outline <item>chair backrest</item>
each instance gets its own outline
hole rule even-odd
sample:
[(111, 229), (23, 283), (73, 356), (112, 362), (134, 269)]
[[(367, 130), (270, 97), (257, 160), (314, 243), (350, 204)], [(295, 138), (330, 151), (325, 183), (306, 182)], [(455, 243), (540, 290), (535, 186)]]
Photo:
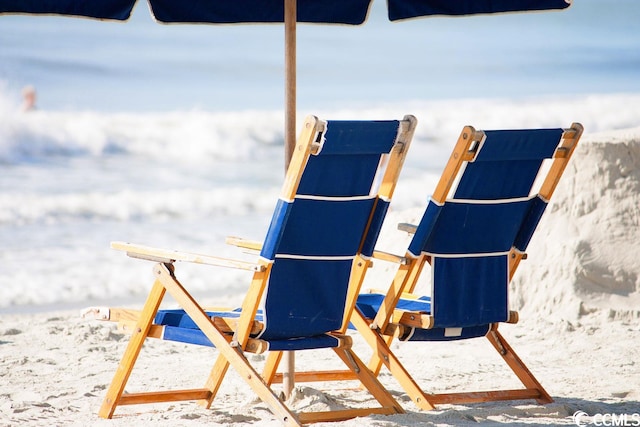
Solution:
[(260, 255), (271, 263), (270, 275), (261, 305), (265, 327), (259, 337), (266, 340), (315, 336), (340, 329), (344, 321), (346, 300), (353, 263), (357, 256), (367, 257), (372, 254), (410, 139), (415, 123), (415, 119), (410, 118), (402, 121), (328, 121), (320, 126), (316, 138), (318, 149), (306, 159), (299, 177), (288, 177), (286, 181), (297, 180), (290, 197), (286, 193), (279, 200)]
[(461, 328), (506, 321), (509, 315), (508, 304), (508, 284), (517, 264), (510, 263), (511, 257), (522, 256), (537, 226), (566, 162), (561, 166), (543, 167), (544, 160), (570, 156), (575, 144), (567, 146), (566, 137), (579, 138), (582, 128), (576, 124), (576, 130), (568, 133), (561, 129), (511, 130), (477, 132), (472, 128), (467, 128), (467, 134), (476, 136), (476, 140), (467, 145), (465, 157), (452, 175), (443, 178), (448, 184), (441, 188), (441, 193), (430, 200), (424, 215), (410, 244), (409, 253), (413, 256), (425, 254), (431, 257), (432, 270), (432, 312), (434, 327)]

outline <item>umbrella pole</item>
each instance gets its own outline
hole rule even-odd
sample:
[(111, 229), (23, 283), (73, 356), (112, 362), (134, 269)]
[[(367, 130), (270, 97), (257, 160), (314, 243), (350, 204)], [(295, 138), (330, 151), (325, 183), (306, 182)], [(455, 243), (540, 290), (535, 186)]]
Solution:
[(295, 146), (296, 112), (296, 34), (297, 12), (297, 0), (284, 0), (285, 4), (285, 98), (285, 172), (287, 169)]
[[(285, 19), (285, 151), (285, 172), (289, 165), (295, 145), (296, 109), (296, 36), (297, 10), (297, 0), (284, 0)], [(286, 400), (290, 397), (294, 387), (295, 363), (295, 353), (292, 351), (284, 351), (283, 393)]]

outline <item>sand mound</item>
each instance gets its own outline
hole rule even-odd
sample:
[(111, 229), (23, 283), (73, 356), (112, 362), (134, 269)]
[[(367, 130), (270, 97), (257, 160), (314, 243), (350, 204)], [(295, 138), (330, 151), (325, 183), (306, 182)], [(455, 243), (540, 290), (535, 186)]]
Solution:
[(512, 304), (529, 315), (558, 315), (567, 319), (575, 319), (590, 314), (612, 318), (640, 318), (640, 258), (637, 253), (640, 242), (640, 128), (627, 130), (588, 135), (584, 135), (560, 183), (528, 249), (530, 258), (522, 264), (514, 280)]

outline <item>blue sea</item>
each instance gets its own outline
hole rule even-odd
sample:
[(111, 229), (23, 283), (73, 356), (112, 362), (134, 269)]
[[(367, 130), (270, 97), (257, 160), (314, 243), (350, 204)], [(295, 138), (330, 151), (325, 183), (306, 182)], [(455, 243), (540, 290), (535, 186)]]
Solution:
[[(0, 16), (0, 265), (0, 313), (78, 307), (91, 303), (142, 302), (152, 280), (150, 263), (131, 259), (109, 248), (109, 241), (121, 240), (230, 256), (238, 251), (223, 244), (227, 234), (262, 239), (283, 177), (284, 30), (281, 25), (163, 25), (154, 22), (144, 3), (139, 4), (129, 22), (117, 23), (47, 16)], [(461, 128), (468, 123), (480, 129), (568, 126), (578, 120), (589, 133), (640, 126), (640, 3), (636, 0), (578, 0), (566, 11), (450, 18), (436, 17), (397, 23), (387, 22), (383, 2), (376, 0), (366, 24), (357, 27), (298, 25), (298, 124), (310, 113), (326, 119), (387, 119), (414, 113), (420, 123), (391, 209), (402, 210), (424, 204)], [(249, 280), (244, 273), (202, 267), (180, 266), (183, 281), (197, 294), (216, 295), (243, 293)], [(20, 112), (21, 89), (32, 84), (38, 92), (36, 111)]]

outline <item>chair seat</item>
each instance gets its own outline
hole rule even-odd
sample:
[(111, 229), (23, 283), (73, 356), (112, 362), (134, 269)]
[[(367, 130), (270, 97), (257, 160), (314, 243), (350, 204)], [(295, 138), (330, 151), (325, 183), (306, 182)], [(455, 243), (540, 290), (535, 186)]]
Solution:
[[(206, 336), (199, 328), (188, 314), (183, 309), (172, 309), (168, 310), (159, 310), (154, 320), (154, 324), (163, 326), (164, 330), (162, 338), (166, 340), (205, 346), (214, 346)], [(324, 334), (320, 335), (301, 338), (297, 337), (288, 339), (264, 340), (268, 345), (268, 351), (290, 351), (305, 350), (325, 348), (334, 348), (340, 346), (340, 340), (329, 334)], [(238, 308), (233, 310), (223, 311), (206, 311), (207, 316), (211, 318), (239, 318), (242, 309)], [(254, 320), (262, 321), (262, 314), (259, 310)]]
[[(168, 309), (166, 310), (159, 310), (154, 319), (154, 324), (189, 329), (199, 329), (195, 322), (189, 317), (183, 309)], [(239, 308), (234, 309), (222, 311), (205, 311), (205, 312), (209, 318), (217, 317), (232, 318), (239, 318), (242, 310)], [(255, 320), (262, 321), (262, 312), (259, 310), (256, 316)]]
[[(490, 329), (491, 324), (485, 324), (456, 328), (452, 327), (446, 328), (433, 328), (429, 329), (411, 328), (411, 332), (405, 335), (402, 341), (449, 341), (480, 337), (486, 336)], [(384, 299), (385, 295), (376, 293), (359, 294), (356, 305), (357, 307), (367, 319), (374, 319)], [(428, 296), (421, 296), (417, 298), (400, 298), (396, 307), (399, 310), (430, 314), (431, 310), (431, 298)]]
[[(268, 345), (267, 351), (293, 351), (340, 347), (340, 342), (337, 338), (327, 334), (317, 336), (302, 338), (295, 338), (287, 340), (270, 340), (266, 341)], [(200, 329), (189, 328), (169, 326), (165, 326), (162, 338), (166, 340), (204, 346), (215, 347)]]

